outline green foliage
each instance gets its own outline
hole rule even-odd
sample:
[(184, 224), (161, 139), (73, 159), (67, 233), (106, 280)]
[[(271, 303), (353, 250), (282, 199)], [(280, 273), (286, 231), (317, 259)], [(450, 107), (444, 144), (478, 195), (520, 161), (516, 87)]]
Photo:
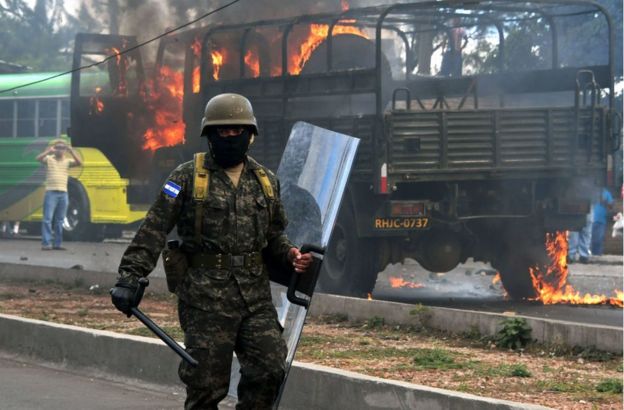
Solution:
[(621, 379), (609, 378), (600, 381), (596, 387), (596, 391), (604, 393), (622, 394), (623, 390), (623, 384)]
[(452, 352), (440, 348), (428, 349), (424, 348), (417, 350), (412, 359), (415, 366), (422, 369), (455, 369), (463, 367), (461, 363), (456, 363)]
[(496, 339), (496, 343), (499, 347), (511, 349), (519, 349), (525, 347), (532, 340), (531, 333), (532, 329), (524, 318), (508, 318), (501, 322), (501, 328), (497, 334)]
[(372, 329), (378, 329), (383, 327), (385, 322), (383, 317), (374, 316), (370, 318), (369, 318), (366, 323), (366, 327)]
[(411, 309), (409, 313), (410, 315), (419, 316), (430, 312), (430, 308), (421, 304), (422, 303), (418, 303)]
[(538, 380), (534, 385), (539, 389), (545, 391), (565, 393), (585, 393), (590, 391), (594, 388), (589, 384), (578, 382), (569, 382), (554, 380)]
[(532, 375), (531, 373), (526, 366), (527, 365), (521, 364), (513, 364), (515, 365), (508, 366), (504, 369), (507, 376), (514, 377), (531, 377)]

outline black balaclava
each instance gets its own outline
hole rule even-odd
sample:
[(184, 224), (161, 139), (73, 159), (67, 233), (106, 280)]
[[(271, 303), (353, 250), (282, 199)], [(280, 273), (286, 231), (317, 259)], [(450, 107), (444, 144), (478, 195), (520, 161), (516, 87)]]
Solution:
[(216, 127), (212, 127), (207, 131), (207, 136), (212, 156), (217, 164), (224, 168), (229, 168), (237, 165), (244, 161), (247, 152), (250, 144), (251, 136), (249, 129), (245, 127), (242, 133), (236, 136), (221, 137), (218, 135)]

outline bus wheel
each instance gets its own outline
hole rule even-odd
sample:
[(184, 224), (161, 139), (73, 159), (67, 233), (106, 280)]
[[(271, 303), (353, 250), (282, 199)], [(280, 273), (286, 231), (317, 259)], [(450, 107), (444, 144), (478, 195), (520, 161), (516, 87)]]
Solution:
[(83, 241), (92, 239), (93, 227), (90, 221), (90, 211), (88, 198), (82, 184), (73, 178), (70, 178), (68, 182), (68, 207), (65, 219), (63, 224), (64, 232), (64, 238), (73, 241)]
[(321, 289), (326, 292), (345, 295), (364, 296), (373, 289), (378, 271), (377, 256), (370, 239), (362, 239), (357, 237), (353, 212), (348, 204), (344, 204), (341, 208), (325, 255), (319, 280)]

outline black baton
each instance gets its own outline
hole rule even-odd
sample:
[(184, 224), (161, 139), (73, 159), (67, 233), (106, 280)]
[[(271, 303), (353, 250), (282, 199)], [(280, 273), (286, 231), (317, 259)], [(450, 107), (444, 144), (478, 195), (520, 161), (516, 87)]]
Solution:
[(130, 310), (131, 315), (133, 315), (177, 354), (185, 361), (192, 366), (196, 367), (198, 365), (198, 361), (188, 354), (177, 342), (155, 323), (137, 307), (141, 300), (145, 289), (149, 285), (149, 281), (146, 277), (139, 280), (139, 286), (135, 295), (134, 306)]

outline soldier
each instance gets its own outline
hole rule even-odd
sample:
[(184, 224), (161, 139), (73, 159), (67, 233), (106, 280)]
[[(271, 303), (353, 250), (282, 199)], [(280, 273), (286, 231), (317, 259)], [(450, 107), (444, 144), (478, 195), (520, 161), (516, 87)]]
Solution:
[(302, 255), (283, 233), (287, 223), (279, 195), (279, 183), (274, 174), (245, 154), (258, 131), (251, 104), (245, 97), (235, 94), (220, 94), (207, 103), (200, 134), (207, 137), (210, 150), (206, 155), (196, 154), (194, 160), (178, 166), (171, 174), (122, 258), (119, 268), (120, 277), (111, 292), (113, 304), (124, 313), (128, 312), (139, 278), (146, 276), (154, 269), (168, 234), (176, 224), (188, 266), (178, 284), (173, 286), (178, 299), (179, 321), (184, 332), (186, 349), (200, 364), (194, 368), (182, 361), (178, 376), (186, 384), (187, 396), (184, 409), (214, 409), (228, 393), (232, 353), (236, 352), (241, 368), (237, 409), (266, 409), (271, 407), (283, 379), (286, 348), (272, 300), (266, 263), (303, 273), (313, 260), (309, 252)]

